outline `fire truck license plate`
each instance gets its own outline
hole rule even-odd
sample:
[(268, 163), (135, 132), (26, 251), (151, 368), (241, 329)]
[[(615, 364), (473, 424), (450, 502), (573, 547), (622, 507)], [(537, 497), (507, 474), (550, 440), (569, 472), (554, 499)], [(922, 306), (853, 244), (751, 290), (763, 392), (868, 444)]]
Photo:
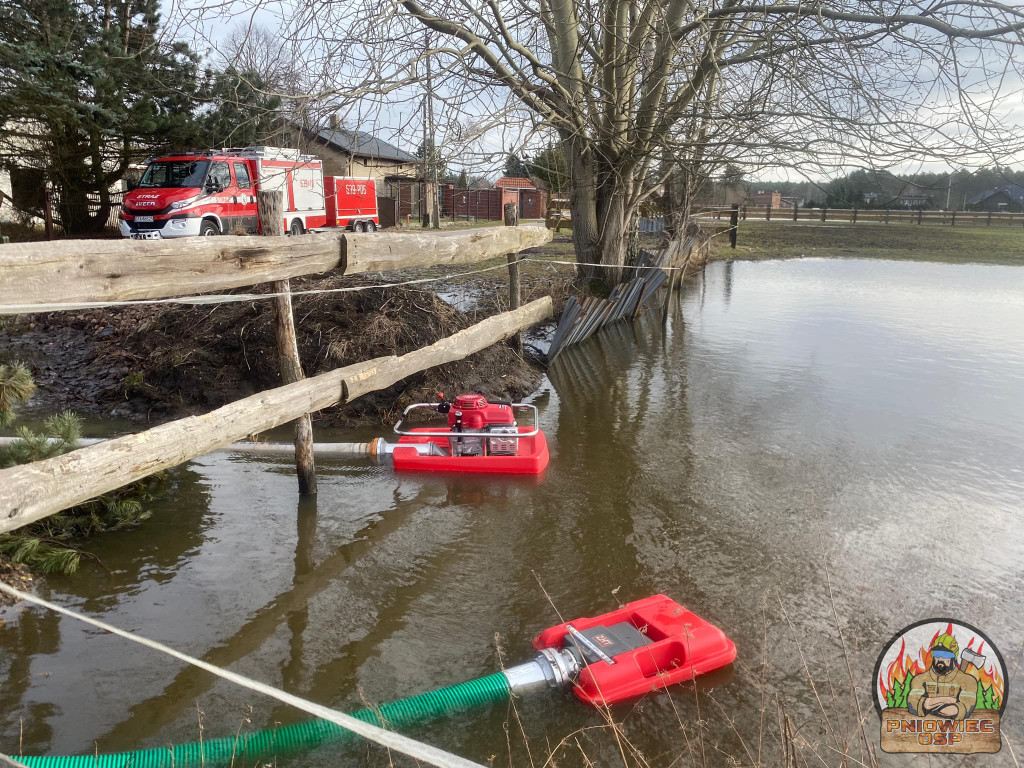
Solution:
[(141, 216), (135, 216), (134, 219), (135, 222), (154, 222), (154, 216), (147, 216), (143, 215)]

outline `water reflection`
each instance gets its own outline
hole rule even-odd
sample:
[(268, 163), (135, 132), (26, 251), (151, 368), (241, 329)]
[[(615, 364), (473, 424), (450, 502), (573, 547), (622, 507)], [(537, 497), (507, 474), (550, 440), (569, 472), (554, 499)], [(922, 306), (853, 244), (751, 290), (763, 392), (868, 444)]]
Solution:
[[(96, 549), (115, 576), (86, 568), (77, 579), (50, 582), (56, 599), (325, 704), (351, 709), (481, 675), (528, 657), (533, 635), (564, 617), (591, 615), (628, 600), (663, 591), (727, 630), (741, 651), (738, 665), (711, 688), (652, 697), (617, 710), (629, 738), (652, 756), (700, 755), (692, 723), (708, 721), (707, 742), (742, 758), (741, 738), (757, 743), (761, 701), (757, 683), (767, 634), (766, 673), (798, 722), (818, 722), (800, 654), (818, 675), (842, 658), (834, 610), (864, 697), (878, 647), (900, 626), (927, 615), (952, 615), (984, 628), (1004, 649), (1017, 646), (1024, 535), (1017, 521), (1024, 490), (1024, 269), (866, 261), (800, 261), (712, 265), (667, 307), (634, 324), (619, 323), (560, 355), (537, 398), (553, 459), (542, 479), (396, 475), (386, 466), (321, 462), (319, 498), (297, 502), (290, 462), (216, 455), (171, 473), (171, 486), (145, 527), (97, 539)], [(253, 728), (300, 718), (209, 677), (38, 612), (27, 610), (0, 629), (0, 750), (14, 751), (23, 717), (26, 753), (109, 751), (194, 739), (196, 700), (206, 714), (206, 734), (234, 733), (245, 706), (254, 705)], [(483, 762), (505, 747), (505, 709), (493, 707), (424, 731), (431, 741)], [(534, 745), (601, 722), (597, 714), (556, 693), (519, 708), (522, 725)], [(596, 736), (595, 761), (618, 759), (614, 740)], [(302, 765), (333, 765), (344, 759), (328, 751), (302, 759)], [(1024, 737), (1022, 717), (1006, 716), (1009, 738)], [(526, 764), (521, 739), (512, 739), (513, 763)], [(735, 717), (736, 732), (708, 712)], [(956, 532), (955, 547), (934, 531)]]

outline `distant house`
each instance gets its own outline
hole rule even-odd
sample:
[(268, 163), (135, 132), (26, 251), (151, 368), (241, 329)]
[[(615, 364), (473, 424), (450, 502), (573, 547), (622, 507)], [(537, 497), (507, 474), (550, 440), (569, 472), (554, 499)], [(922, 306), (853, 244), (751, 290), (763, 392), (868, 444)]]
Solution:
[(494, 184), (494, 188), (502, 190), (502, 205), (512, 201), (518, 204), (519, 215), (521, 219), (534, 219), (544, 217), (546, 209), (546, 195), (534, 185), (530, 178), (520, 177), (501, 177)]
[(976, 210), (1016, 212), (1024, 211), (1024, 187), (1017, 184), (1009, 184), (993, 189), (987, 190), (974, 196), (967, 201), (968, 206)]
[(391, 187), (416, 178), (420, 175), (422, 159), (366, 132), (340, 127), (336, 119), (332, 119), (330, 127), (319, 129), (308, 129), (294, 126), (290, 146), (296, 146), (303, 152), (319, 157), (322, 161), (325, 175), (376, 179), (378, 196), (393, 196)]
[(759, 191), (748, 196), (746, 204), (751, 206), (776, 207), (780, 207), (782, 201), (780, 192), (776, 191)]
[(924, 194), (911, 193), (900, 194), (897, 200), (898, 205), (902, 207), (915, 209), (924, 208), (928, 201), (928, 196)]

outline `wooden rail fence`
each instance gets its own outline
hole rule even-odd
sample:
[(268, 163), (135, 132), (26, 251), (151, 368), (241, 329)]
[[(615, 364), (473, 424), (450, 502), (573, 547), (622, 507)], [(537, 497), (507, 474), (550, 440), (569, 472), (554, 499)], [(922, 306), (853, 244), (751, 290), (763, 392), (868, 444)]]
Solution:
[(53, 458), (0, 470), (0, 533), (6, 532), (188, 460), (239, 439), (284, 424), (306, 414), (383, 389), (416, 372), (464, 358), (552, 315), (551, 297), (544, 297), (515, 310), (495, 315), (449, 337), (400, 357), (384, 357), (362, 362), (247, 397), (203, 415), (176, 420), (136, 434), (106, 441)]
[(0, 247), (0, 315), (78, 308), (87, 303), (178, 297), (192, 294), (227, 290), (306, 275), (332, 273), (342, 275), (428, 266), (469, 264), (507, 255), (549, 242), (553, 234), (541, 227), (493, 227), (440, 233), (326, 233), (284, 238), (253, 236), (195, 238), (156, 241), (116, 240), (72, 240), (10, 244)]
[(9, 531), (239, 439), (298, 419), (296, 448), (301, 492), (316, 493), (307, 414), (388, 386), (416, 372), (459, 359), (516, 334), (552, 314), (550, 296), (487, 319), (452, 336), (402, 356), (377, 358), (304, 379), (298, 362), (288, 278), (330, 272), (341, 275), (425, 266), (469, 264), (508, 255), (511, 279), (517, 277), (516, 253), (551, 240), (551, 232), (543, 228), (509, 226), (456, 232), (395, 234), (333, 233), (299, 237), (215, 237), (164, 241), (96, 240), (6, 245), (0, 248), (0, 315), (65, 310), (145, 299), (167, 299), (269, 282), (275, 282), (277, 340), (285, 385), (234, 402), (205, 415), (176, 420), (147, 431), (83, 448), (55, 458), (0, 471), (0, 533)]
[[(1024, 226), (1024, 213), (973, 211), (925, 211), (909, 209), (867, 209), (805, 208), (755, 206), (740, 206), (740, 220), (763, 220), (767, 221), (868, 223), (961, 226)], [(728, 220), (732, 210), (729, 206), (701, 209), (696, 215), (701, 219)]]

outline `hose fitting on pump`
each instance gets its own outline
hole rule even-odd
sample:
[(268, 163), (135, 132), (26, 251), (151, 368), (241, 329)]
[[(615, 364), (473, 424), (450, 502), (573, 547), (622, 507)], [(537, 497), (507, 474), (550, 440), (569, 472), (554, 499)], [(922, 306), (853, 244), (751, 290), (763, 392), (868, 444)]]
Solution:
[(537, 653), (532, 661), (505, 669), (503, 673), (508, 683), (509, 689), (512, 693), (519, 695), (539, 689), (559, 687), (573, 683), (578, 675), (582, 665), (574, 654), (567, 649), (543, 648)]

